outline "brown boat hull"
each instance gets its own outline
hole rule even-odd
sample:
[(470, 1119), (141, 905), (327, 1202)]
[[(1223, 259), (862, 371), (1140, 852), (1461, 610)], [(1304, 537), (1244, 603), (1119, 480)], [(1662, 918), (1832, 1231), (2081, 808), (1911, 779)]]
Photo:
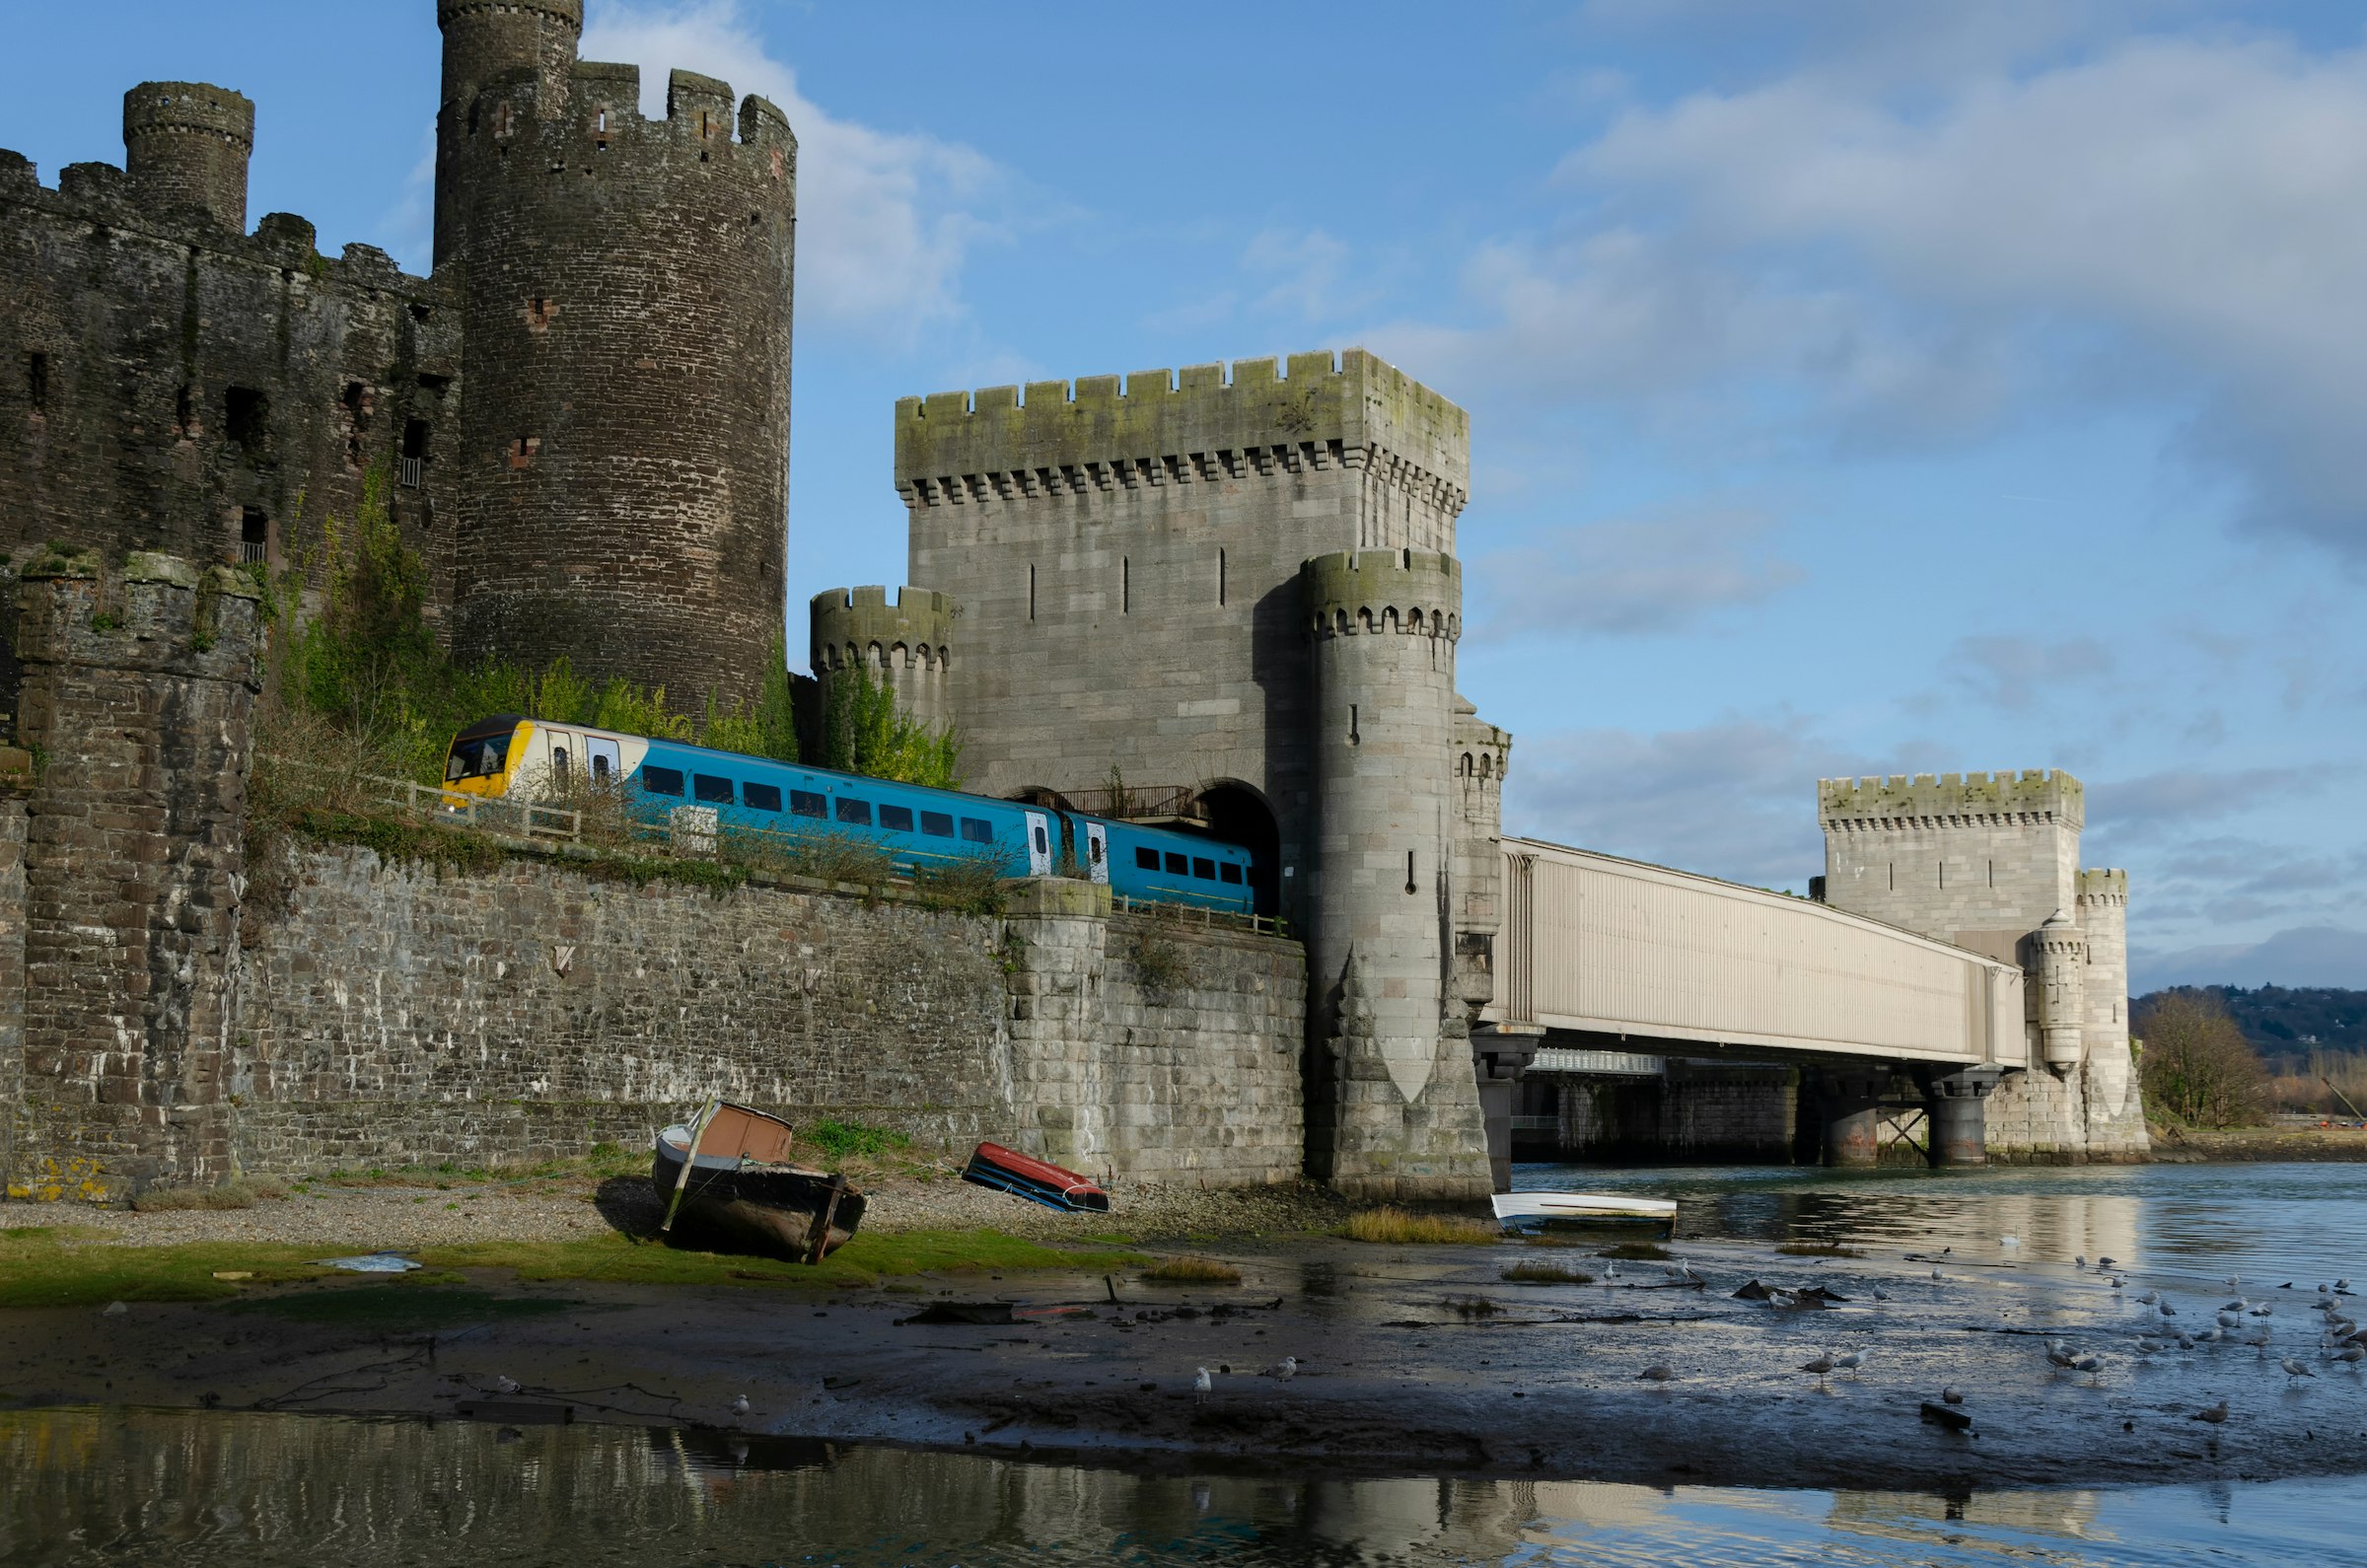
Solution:
[[(679, 1244), (710, 1250), (773, 1257), (796, 1262), (817, 1262), (853, 1238), (867, 1204), (862, 1192), (825, 1173), (772, 1169), (737, 1172), (696, 1169), (682, 1193), (668, 1235)], [(673, 1202), (681, 1174), (681, 1158), (661, 1139), (653, 1157), (652, 1183), (661, 1202)], [(826, 1213), (829, 1221), (818, 1251), (814, 1242)]]

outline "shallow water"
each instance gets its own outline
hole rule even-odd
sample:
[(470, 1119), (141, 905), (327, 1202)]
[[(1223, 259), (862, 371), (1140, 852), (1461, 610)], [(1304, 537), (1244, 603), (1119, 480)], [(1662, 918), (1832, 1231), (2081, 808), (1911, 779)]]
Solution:
[(2327, 1163), (1993, 1168), (1976, 1171), (1885, 1170), (1856, 1173), (1790, 1167), (1627, 1169), (1530, 1163), (1515, 1166), (1514, 1188), (1596, 1190), (1678, 1199), (1678, 1239), (1834, 1242), (1935, 1251), (1946, 1246), (1967, 1260), (2064, 1264), (2109, 1256), (2124, 1269), (2216, 1282), (2231, 1274), (2267, 1287), (2293, 1280), (2305, 1289), (2345, 1276), (2367, 1288), (2367, 1165)]
[(524, 1428), (313, 1415), (81, 1409), (0, 1414), (0, 1560), (25, 1567), (154, 1561), (261, 1568), (329, 1562), (348, 1568), (393, 1564), (672, 1564), (1016, 1565), (1241, 1565), (1693, 1563), (1998, 1564), (2355, 1563), (2367, 1489), (2354, 1480), (1930, 1495), (1448, 1479), (1315, 1481), (1219, 1475), (1164, 1475), (798, 1441), (588, 1426)]

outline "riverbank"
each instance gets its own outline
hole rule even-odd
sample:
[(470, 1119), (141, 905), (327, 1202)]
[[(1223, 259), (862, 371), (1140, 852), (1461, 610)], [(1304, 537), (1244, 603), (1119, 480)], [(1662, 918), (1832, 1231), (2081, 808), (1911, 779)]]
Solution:
[[(1064, 1237), (1002, 1235), (973, 1231), (884, 1230), (871, 1245), (906, 1248), (903, 1272), (803, 1270), (578, 1237), (499, 1246), (612, 1247), (614, 1256), (711, 1272), (683, 1283), (547, 1274), (473, 1260), (464, 1240), (419, 1248), (427, 1272), (397, 1281), (330, 1280), (287, 1251), (250, 1280), (213, 1280), (218, 1299), (0, 1312), (0, 1401), (13, 1405), (113, 1404), (454, 1416), (478, 1399), (570, 1405), (576, 1418), (1182, 1466), (1486, 1474), (1764, 1486), (1957, 1487), (2367, 1473), (2367, 1389), (2356, 1370), (2318, 1358), (2309, 1283), (2265, 1291), (2272, 1350), (2226, 1342), (2145, 1355), (2138, 1336), (2164, 1322), (2138, 1296), (2165, 1292), (2201, 1328), (2226, 1287), (2171, 1267), (2111, 1281), (1964, 1235), (1952, 1251), (1840, 1247), (1831, 1256), (1784, 1253), (1772, 1243), (1682, 1242), (1670, 1261), (1608, 1258), (1595, 1247), (1367, 1245), (1281, 1228), (1153, 1233), (1154, 1201), (1112, 1230), (996, 1199), (996, 1217), (1066, 1229)], [(1180, 1287), (1145, 1278), (1150, 1259), (1182, 1247), (1237, 1269), (1239, 1284)], [(1220, 1203), (1290, 1211), (1288, 1193), (1176, 1196), (1176, 1224), (1210, 1224)], [(11, 1246), (129, 1255), (138, 1226), (73, 1238), (13, 1238)], [(1829, 1306), (1784, 1306), (1735, 1295), (1749, 1280), (1831, 1290)], [(2102, 1357), (2092, 1375), (2051, 1368), (2044, 1346), (2057, 1334)], [(1954, 1384), (1972, 1431), (1930, 1425), (1921, 1408)], [(1820, 1378), (1799, 1369), (1821, 1353), (1855, 1351), (1861, 1370)], [(445, 1215), (502, 1214), (493, 1198), (471, 1194)], [(391, 1225), (400, 1214), (383, 1196), (360, 1212)], [(2285, 1377), (2281, 1354), (2303, 1356), (2316, 1378)], [(2224, 1425), (2192, 1419), (2225, 1399)], [(1289, 1380), (1258, 1372), (1297, 1357)]]
[(2185, 1129), (2155, 1126), (2150, 1128), (2153, 1161), (2166, 1164), (2314, 1162), (2367, 1162), (2367, 1130), (2341, 1126), (2280, 1126), (2214, 1129)]

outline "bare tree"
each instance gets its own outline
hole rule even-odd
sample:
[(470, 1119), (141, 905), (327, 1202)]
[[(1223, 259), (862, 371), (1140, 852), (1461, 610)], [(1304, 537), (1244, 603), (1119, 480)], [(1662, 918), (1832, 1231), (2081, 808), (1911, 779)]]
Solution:
[(2147, 1099), (2158, 1110), (2188, 1124), (2221, 1126), (2261, 1120), (2266, 1085), (2264, 1066), (2219, 998), (2184, 987), (2149, 998), (2131, 1032), (2142, 1038), (2142, 1084)]

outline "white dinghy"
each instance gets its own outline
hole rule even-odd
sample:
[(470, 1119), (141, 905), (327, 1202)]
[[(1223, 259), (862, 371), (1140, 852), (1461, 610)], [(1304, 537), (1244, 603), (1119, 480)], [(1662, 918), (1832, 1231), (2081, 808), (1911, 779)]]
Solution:
[(1678, 1206), (1674, 1200), (1573, 1192), (1520, 1191), (1494, 1194), (1491, 1200), (1497, 1220), (1509, 1231), (1551, 1225), (1585, 1225), (1646, 1224), (1665, 1227), (1673, 1225)]

